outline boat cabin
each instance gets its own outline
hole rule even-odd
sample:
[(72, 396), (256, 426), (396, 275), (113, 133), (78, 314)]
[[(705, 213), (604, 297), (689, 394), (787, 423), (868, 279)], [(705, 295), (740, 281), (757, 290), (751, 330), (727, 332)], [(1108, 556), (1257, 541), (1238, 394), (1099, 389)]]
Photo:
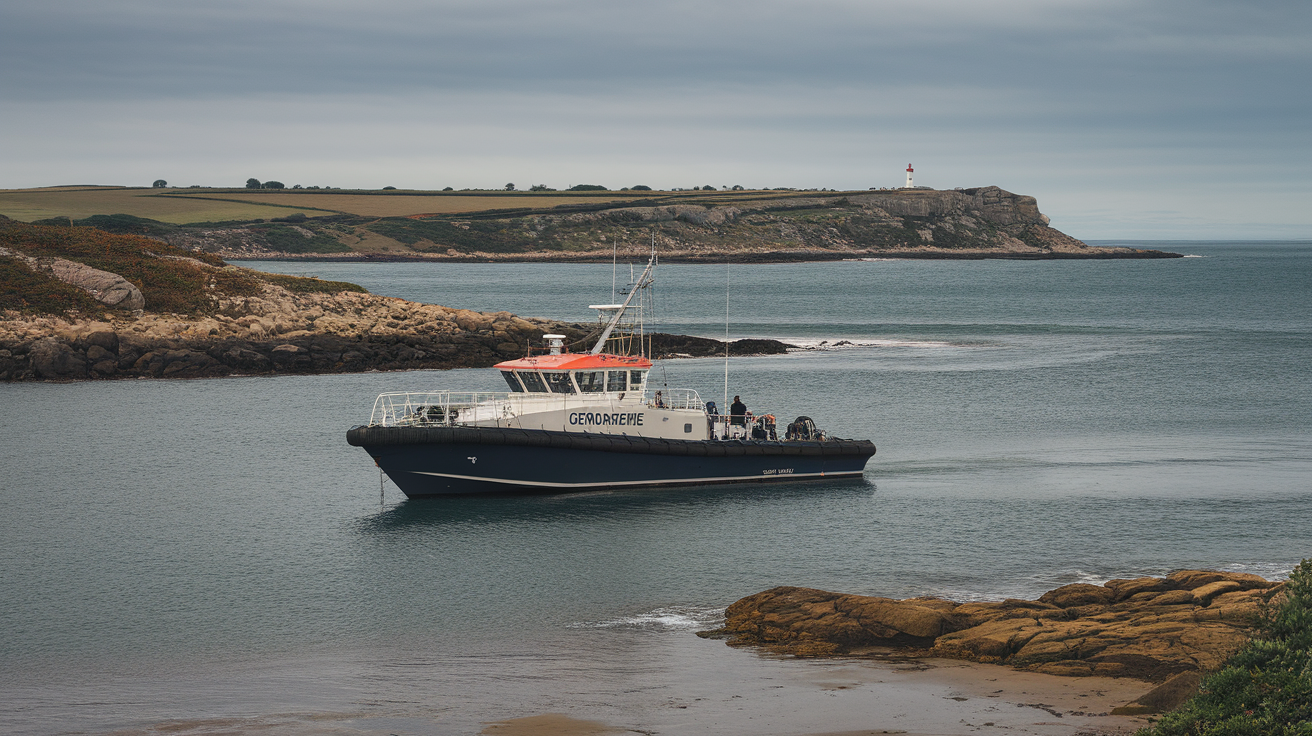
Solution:
[(577, 354), (564, 353), (529, 357), (500, 363), (496, 365), (512, 392), (536, 394), (617, 394), (634, 393), (641, 396), (652, 362), (643, 357), (631, 356)]

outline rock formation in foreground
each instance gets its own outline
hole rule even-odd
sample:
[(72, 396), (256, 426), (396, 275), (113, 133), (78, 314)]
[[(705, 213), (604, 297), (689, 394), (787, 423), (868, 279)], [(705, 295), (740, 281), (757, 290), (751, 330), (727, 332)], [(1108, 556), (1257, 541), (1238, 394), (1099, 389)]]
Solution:
[(936, 598), (893, 599), (835, 593), (806, 588), (779, 587), (744, 598), (727, 607), (725, 627), (701, 635), (729, 638), (730, 646), (760, 646), (776, 652), (805, 656), (855, 656), (890, 647), (924, 655), (1002, 664), (1049, 674), (1123, 676), (1159, 683), (1181, 673), (1214, 671), (1245, 642), (1263, 602), (1279, 591), (1281, 585), (1250, 574), (1189, 570), (1158, 577), (1108, 581), (1105, 585), (1070, 584), (1048, 592), (1035, 601), (1010, 599), (999, 602), (958, 603)]

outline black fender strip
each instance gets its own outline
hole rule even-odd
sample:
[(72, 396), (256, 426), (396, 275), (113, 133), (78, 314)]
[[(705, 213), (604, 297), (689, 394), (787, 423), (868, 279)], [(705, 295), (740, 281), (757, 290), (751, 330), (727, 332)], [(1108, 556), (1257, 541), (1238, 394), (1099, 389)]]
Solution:
[(356, 426), (347, 431), (347, 442), (354, 447), (424, 444), (475, 444), (542, 447), (624, 453), (710, 457), (737, 456), (872, 456), (877, 452), (874, 444), (867, 440), (834, 439), (826, 441), (676, 440), (628, 436), (487, 427), (406, 427)]

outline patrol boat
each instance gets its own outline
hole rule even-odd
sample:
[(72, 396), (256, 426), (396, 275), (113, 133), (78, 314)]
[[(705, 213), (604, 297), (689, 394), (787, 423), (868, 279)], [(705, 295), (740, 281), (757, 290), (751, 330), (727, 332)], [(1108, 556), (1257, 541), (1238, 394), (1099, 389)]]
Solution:
[(348, 444), (365, 448), (385, 474), (409, 497), (491, 493), (564, 492), (604, 489), (859, 477), (876, 448), (870, 441), (836, 439), (817, 429), (809, 417), (798, 417), (779, 438), (774, 415), (726, 414), (691, 389), (647, 390), (652, 363), (642, 315), (648, 310), (656, 258), (654, 253), (641, 275), (624, 290), (624, 302), (589, 306), (599, 311), (598, 337), (588, 353), (568, 352), (565, 335), (544, 334), (543, 353), (496, 364), (508, 386), (509, 392), (406, 392), (381, 394), (375, 401), (368, 425), (353, 427), (347, 433)]

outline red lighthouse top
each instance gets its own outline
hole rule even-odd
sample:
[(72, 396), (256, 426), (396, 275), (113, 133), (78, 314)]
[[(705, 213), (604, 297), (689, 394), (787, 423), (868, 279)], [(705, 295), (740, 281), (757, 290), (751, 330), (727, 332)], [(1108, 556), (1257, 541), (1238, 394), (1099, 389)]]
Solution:
[(908, 164), (908, 168), (905, 170), (908, 172), (913, 172), (913, 169), (911, 164)]

